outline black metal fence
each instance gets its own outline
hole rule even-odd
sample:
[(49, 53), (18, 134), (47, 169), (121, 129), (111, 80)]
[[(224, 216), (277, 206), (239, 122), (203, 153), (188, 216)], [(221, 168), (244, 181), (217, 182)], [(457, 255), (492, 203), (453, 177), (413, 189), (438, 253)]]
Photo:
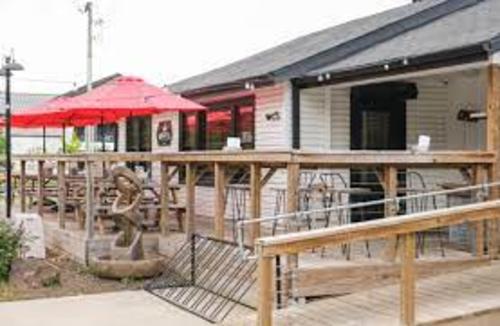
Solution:
[(256, 264), (254, 260), (242, 259), (241, 249), (234, 243), (203, 236), (194, 233), (190, 240), (185, 243), (182, 247), (167, 264), (162, 274), (146, 284), (145, 289), (156, 296), (212, 323), (222, 322), (230, 313), (234, 309), (255, 310), (254, 304), (247, 294), (256, 282)]

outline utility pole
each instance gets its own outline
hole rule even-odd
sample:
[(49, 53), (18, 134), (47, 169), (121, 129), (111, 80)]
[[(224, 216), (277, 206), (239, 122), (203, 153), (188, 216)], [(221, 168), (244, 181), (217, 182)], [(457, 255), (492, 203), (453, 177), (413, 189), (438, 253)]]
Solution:
[[(88, 93), (92, 90), (92, 75), (93, 43), (93, 4), (90, 0), (85, 4), (84, 11), (87, 15), (88, 22), (87, 23), (87, 79), (86, 84)], [(85, 136), (86, 146), (87, 152), (93, 152), (94, 133), (94, 129), (91, 125), (85, 128)]]

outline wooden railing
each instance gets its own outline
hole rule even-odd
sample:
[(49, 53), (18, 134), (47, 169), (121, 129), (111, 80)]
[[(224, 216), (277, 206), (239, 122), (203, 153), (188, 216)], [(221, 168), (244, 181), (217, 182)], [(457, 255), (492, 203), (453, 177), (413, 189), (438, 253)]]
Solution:
[[(109, 165), (118, 162), (149, 162), (160, 164), (161, 206), (160, 223), (163, 235), (167, 235), (170, 216), (168, 207), (171, 201), (168, 188), (179, 166), (185, 167), (186, 219), (186, 229), (188, 236), (194, 232), (194, 223), (196, 195), (195, 187), (201, 175), (207, 171), (214, 171), (214, 236), (220, 238), (224, 237), (224, 206), (225, 187), (228, 183), (228, 169), (235, 166), (244, 167), (250, 172), (250, 219), (261, 219), (261, 205), (262, 189), (278, 169), (287, 169), (286, 194), (287, 212), (294, 212), (298, 210), (299, 175), (301, 169), (372, 168), (379, 172), (387, 197), (394, 197), (396, 193), (398, 169), (415, 168), (471, 168), (489, 176), (490, 181), (495, 173), (496, 156), (494, 152), (466, 151), (447, 151), (420, 153), (415, 153), (408, 151), (342, 151), (320, 152), (296, 151), (256, 151), (217, 151), (170, 153), (102, 153), (67, 155), (15, 155), (14, 161), (20, 162), (21, 210), (26, 211), (26, 161), (36, 161), (38, 165), (38, 212), (42, 214), (44, 195), (44, 164), (50, 161), (56, 163), (59, 171), (65, 171), (68, 165), (78, 162), (84, 163), (87, 167), (87, 194), (84, 205), (89, 208), (94, 207), (94, 196), (92, 192), (94, 180), (91, 167), (97, 164)], [(64, 229), (65, 195), (65, 182), (68, 176), (64, 173), (58, 172), (59, 223)], [(260, 225), (253, 226), (252, 239), (259, 238)], [(92, 236), (92, 218), (87, 219), (88, 236)], [(92, 216), (92, 209), (86, 209), (87, 217)]]
[[(255, 247), (258, 258), (258, 283), (259, 287), (258, 320), (258, 325), (263, 326), (273, 325), (273, 263), (276, 257), (282, 255), (296, 255), (305, 251), (328, 246), (347, 244), (360, 241), (389, 238), (398, 236), (402, 239), (401, 258), (401, 276), (400, 317), (401, 325), (415, 325), (415, 286), (416, 276), (414, 260), (416, 255), (415, 246), (415, 233), (422, 231), (469, 222), (474, 223), (483, 223), (488, 220), (488, 253), (491, 259), (496, 258), (498, 249), (497, 236), (497, 220), (500, 215), (500, 200), (495, 200), (458, 207), (444, 209), (379, 220), (341, 226), (333, 228), (288, 234), (279, 236), (256, 239)], [(484, 255), (484, 247), (475, 253), (479, 255)], [(490, 192), (492, 196), (496, 196), (497, 190)]]

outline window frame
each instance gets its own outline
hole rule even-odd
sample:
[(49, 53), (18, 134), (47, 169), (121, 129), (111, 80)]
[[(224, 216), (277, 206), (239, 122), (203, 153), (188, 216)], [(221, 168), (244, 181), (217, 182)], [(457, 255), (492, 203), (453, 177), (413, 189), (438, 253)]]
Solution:
[[(209, 128), (207, 124), (206, 113), (204, 110), (203, 112), (191, 113), (180, 113), (179, 118), (179, 151), (184, 152), (202, 150), (207, 150), (207, 143)], [(253, 117), (252, 135), (253, 135), (252, 143), (249, 148), (243, 150), (250, 150), (255, 148), (255, 143), (256, 117), (255, 113), (256, 109), (255, 104), (255, 97), (253, 96), (246, 97), (234, 100), (217, 102), (215, 103), (206, 105), (209, 111), (214, 110), (212, 111), (227, 109), (231, 110), (231, 124), (229, 136), (232, 137), (237, 137), (239, 133), (238, 117), (239, 111), (239, 107), (248, 106), (252, 107)], [(185, 122), (187, 114), (195, 114), (197, 117), (197, 124), (195, 130), (195, 134), (196, 140), (195, 149), (189, 149), (185, 142)]]

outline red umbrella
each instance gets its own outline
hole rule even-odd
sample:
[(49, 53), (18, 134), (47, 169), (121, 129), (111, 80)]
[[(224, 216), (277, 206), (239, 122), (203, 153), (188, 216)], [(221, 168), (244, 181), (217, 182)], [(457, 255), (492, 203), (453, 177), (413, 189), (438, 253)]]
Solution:
[(73, 97), (61, 97), (47, 102), (40, 106), (22, 110), (14, 113), (12, 117), (12, 125), (21, 127), (52, 126), (81, 126), (115, 122), (120, 119), (126, 117), (150, 115), (168, 111), (195, 111), (206, 110), (204, 106), (186, 99), (162, 89), (149, 84), (140, 78), (123, 76), (115, 79), (87, 93)]
[(78, 127), (97, 124), (101, 122), (100, 117), (82, 116), (77, 116), (61, 110), (61, 108), (69, 104), (73, 99), (65, 97), (59, 97), (47, 101), (43, 103), (33, 107), (17, 109), (13, 114), (11, 118), (12, 126), (20, 128), (51, 127), (62, 127), (71, 126)]

